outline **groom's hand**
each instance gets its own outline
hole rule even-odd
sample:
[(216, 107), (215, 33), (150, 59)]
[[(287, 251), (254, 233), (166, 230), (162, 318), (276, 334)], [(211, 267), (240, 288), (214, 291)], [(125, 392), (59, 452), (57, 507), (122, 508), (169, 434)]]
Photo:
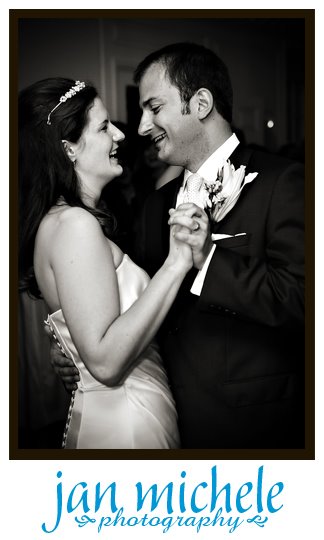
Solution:
[(168, 223), (171, 225), (178, 225), (182, 228), (175, 232), (175, 237), (179, 240), (187, 243), (191, 247), (193, 256), (194, 267), (200, 270), (203, 266), (208, 256), (213, 245), (211, 238), (209, 220), (205, 211), (193, 203), (183, 203), (176, 208), (169, 211), (170, 217)]
[(44, 329), (50, 340), (50, 361), (53, 368), (55, 372), (61, 379), (67, 392), (71, 393), (72, 391), (77, 389), (77, 382), (79, 382), (80, 378), (78, 369), (75, 366), (72, 360), (63, 355), (63, 354), (54, 340), (51, 332), (47, 326), (45, 326)]

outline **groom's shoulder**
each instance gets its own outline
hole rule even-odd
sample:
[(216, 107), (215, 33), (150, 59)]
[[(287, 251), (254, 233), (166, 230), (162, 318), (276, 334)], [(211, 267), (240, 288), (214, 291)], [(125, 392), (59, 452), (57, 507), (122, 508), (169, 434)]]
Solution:
[(257, 167), (261, 170), (266, 171), (275, 171), (286, 170), (292, 168), (300, 169), (301, 171), (304, 167), (304, 164), (301, 162), (281, 154), (268, 151), (262, 148), (253, 148), (253, 146), (250, 150), (250, 154), (249, 167)]

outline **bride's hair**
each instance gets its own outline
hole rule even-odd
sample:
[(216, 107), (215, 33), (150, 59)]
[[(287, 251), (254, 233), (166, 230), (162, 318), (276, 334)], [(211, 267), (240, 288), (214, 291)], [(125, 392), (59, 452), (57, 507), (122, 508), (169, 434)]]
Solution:
[(67, 156), (61, 140), (78, 141), (87, 122), (88, 112), (97, 94), (95, 87), (90, 83), (83, 84), (70, 79), (60, 78), (47, 78), (36, 83), (19, 92), (18, 125), (19, 153), (19, 272), (20, 288), (37, 297), (41, 297), (35, 278), (33, 264), (33, 256), (36, 233), (42, 219), (59, 198), (63, 198), (68, 205), (81, 207), (87, 210), (97, 218), (106, 236), (112, 236), (117, 228), (113, 214), (88, 207), (81, 199), (79, 183), (72, 162)]

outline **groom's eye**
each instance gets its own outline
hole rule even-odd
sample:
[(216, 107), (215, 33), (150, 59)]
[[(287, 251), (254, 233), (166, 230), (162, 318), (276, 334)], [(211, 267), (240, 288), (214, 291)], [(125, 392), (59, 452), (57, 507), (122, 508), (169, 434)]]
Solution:
[(152, 107), (152, 109), (151, 109), (153, 113), (153, 114), (157, 114), (160, 110), (161, 106), (155, 106), (157, 107)]

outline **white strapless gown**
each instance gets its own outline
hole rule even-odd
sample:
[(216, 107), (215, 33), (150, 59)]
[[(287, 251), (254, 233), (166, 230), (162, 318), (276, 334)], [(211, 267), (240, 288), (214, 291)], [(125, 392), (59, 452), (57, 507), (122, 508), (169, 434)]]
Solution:
[[(105, 386), (93, 378), (82, 361), (72, 341), (62, 310), (49, 315), (47, 321), (59, 345), (67, 356), (71, 357), (80, 374), (80, 381), (77, 389), (72, 396), (70, 407), (63, 439), (63, 447), (70, 449), (80, 448), (97, 449), (159, 449), (178, 448), (180, 444), (177, 423), (177, 415), (173, 398), (170, 391), (166, 373), (157, 346), (152, 344), (140, 355), (130, 373), (121, 385), (113, 388)], [(148, 275), (125, 254), (117, 271), (121, 311), (125, 312), (136, 300), (150, 281)]]

